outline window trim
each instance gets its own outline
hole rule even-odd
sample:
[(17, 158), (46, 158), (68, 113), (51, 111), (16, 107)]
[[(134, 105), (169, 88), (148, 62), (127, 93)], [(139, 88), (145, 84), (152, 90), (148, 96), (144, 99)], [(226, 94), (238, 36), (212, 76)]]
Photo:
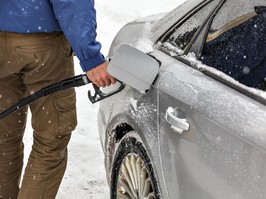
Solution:
[(213, 20), (218, 12), (222, 7), (227, 0), (220, 0), (219, 4), (213, 9), (208, 16), (203, 22), (196, 32), (191, 40), (185, 49), (184, 54), (184, 55), (188, 55), (186, 54), (194, 52), (198, 60), (201, 56), (201, 53), (205, 42)]

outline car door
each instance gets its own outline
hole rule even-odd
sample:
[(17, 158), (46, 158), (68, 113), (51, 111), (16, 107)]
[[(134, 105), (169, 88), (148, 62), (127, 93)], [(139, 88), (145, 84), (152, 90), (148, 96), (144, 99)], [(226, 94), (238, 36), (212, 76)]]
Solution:
[[(172, 57), (172, 63), (166, 66), (161, 59), (164, 72), (160, 74), (158, 86), (158, 103), (159, 141), (161, 162), (165, 185), (169, 198), (204, 199), (208, 198), (227, 199), (265, 198), (266, 192), (264, 188), (266, 184), (266, 157), (265, 153), (266, 145), (266, 106), (262, 103), (251, 98), (244, 93), (206, 75), (195, 65), (200, 65), (197, 61), (197, 57), (192, 54), (180, 56), (200, 28), (199, 24), (203, 24), (215, 9), (223, 1), (212, 1), (190, 18), (170, 35), (167, 42), (160, 44), (160, 49)], [(163, 52), (158, 51), (157, 58)]]

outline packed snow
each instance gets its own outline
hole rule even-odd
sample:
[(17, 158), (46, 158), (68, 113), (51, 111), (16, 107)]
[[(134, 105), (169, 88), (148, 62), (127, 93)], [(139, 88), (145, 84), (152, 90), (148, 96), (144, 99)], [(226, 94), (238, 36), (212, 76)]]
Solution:
[[(72, 136), (69, 146), (69, 157), (68, 166), (56, 199), (74, 199), (72, 198), (87, 199), (91, 198), (96, 199), (105, 199), (109, 198), (109, 188), (106, 181), (105, 175), (103, 151), (102, 151), (97, 128), (97, 113), (99, 104), (91, 104), (87, 97), (87, 92), (89, 87), (85, 86), (77, 89), (77, 99), (78, 125)], [(144, 1), (140, 0), (132, 0), (128, 1), (120, 0), (114, 1), (96, 0), (95, 4), (97, 12), (98, 29), (98, 40), (103, 44), (102, 53), (106, 55), (111, 44), (112, 40), (121, 27), (127, 23), (138, 18), (154, 14), (161, 13), (172, 10), (186, 0), (175, 1), (177, 0), (167, 0), (163, 1), (159, 0), (148, 0)], [(26, 163), (32, 144), (32, 131), (29, 117), (24, 139), (25, 147), (25, 161)], [(81, 74), (82, 73), (77, 59), (75, 59), (76, 75)]]

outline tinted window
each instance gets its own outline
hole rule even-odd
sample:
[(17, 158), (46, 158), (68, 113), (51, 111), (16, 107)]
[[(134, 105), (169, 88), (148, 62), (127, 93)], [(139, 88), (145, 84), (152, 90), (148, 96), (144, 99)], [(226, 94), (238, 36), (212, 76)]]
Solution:
[[(265, 89), (266, 65), (266, 48), (265, 50), (266, 42), (266, 0), (255, 0), (251, 1), (247, 0), (227, 0), (226, 2), (216, 15), (214, 19), (206, 41), (202, 51), (202, 62), (205, 64), (215, 68), (230, 76), (239, 82), (250, 87)], [(235, 7), (241, 7), (241, 9), (235, 9)]]

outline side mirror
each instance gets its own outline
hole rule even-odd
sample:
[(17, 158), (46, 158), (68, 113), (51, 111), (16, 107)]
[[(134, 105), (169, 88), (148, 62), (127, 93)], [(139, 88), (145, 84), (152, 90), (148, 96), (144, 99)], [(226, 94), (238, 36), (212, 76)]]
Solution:
[(116, 53), (112, 57), (107, 69), (109, 74), (110, 74), (120, 81), (134, 88), (139, 91), (149, 90), (157, 75), (159, 70), (159, 63), (155, 59), (139, 50), (123, 43), (117, 50)]

